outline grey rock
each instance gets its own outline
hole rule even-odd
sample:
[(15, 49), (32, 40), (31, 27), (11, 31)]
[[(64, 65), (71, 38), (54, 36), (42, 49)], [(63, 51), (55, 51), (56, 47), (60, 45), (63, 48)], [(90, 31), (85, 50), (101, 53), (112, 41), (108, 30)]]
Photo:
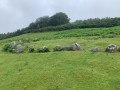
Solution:
[(13, 42), (12, 42), (9, 44), (11, 48), (14, 47), (15, 47), (16, 43), (14, 40)]
[(15, 50), (12, 50), (16, 53), (20, 53), (23, 52), (23, 48), (22, 45), (19, 44), (19, 46), (18, 44)]
[(33, 40), (34, 42), (39, 41), (39, 40), (40, 39), (36, 38)]
[(34, 48), (34, 46), (32, 45), (30, 45), (29, 48), (30, 49)]
[(18, 44), (22, 44), (22, 41), (20, 40), (19, 39)]
[(71, 46), (66, 46), (61, 49), (63, 50), (67, 50), (78, 51), (82, 51), (83, 50), (81, 46), (78, 44), (76, 43)]
[(91, 49), (92, 52), (99, 52), (101, 50), (97, 47), (93, 47), (95, 48)]
[(76, 43), (72, 45), (71, 48), (73, 51), (82, 51), (83, 50), (81, 46), (78, 44)]
[(44, 46), (39, 49), (42, 50), (43, 50), (47, 48), (48, 47)]
[(70, 46), (66, 46), (61, 49), (67, 51), (69, 50), (72, 50), (72, 47)]
[(115, 44), (111, 44), (106, 48), (105, 52), (116, 52), (117, 50), (117, 46)]

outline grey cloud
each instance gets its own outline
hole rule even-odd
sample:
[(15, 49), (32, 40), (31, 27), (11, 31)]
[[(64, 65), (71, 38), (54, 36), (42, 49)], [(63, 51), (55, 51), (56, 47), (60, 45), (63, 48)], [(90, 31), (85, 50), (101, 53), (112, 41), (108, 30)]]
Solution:
[(120, 0), (0, 0), (0, 33), (2, 33), (11, 32), (21, 28), (23, 28), (29, 25), (29, 23), (33, 22), (37, 18), (43, 16), (49, 15), (50, 16), (57, 12), (65, 12), (71, 19), (71, 21), (74, 21), (78, 19), (85, 19), (99, 17), (99, 18), (106, 17), (119, 17), (120, 15), (120, 11), (119, 13), (120, 7)]

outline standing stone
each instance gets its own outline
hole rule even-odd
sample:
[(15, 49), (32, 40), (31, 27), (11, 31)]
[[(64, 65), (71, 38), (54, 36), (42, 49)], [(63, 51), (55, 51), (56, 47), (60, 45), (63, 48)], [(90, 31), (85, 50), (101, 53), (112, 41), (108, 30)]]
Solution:
[(106, 48), (105, 52), (116, 52), (117, 50), (117, 46), (115, 44), (111, 44)]
[(24, 42), (27, 43), (29, 43), (30, 42), (28, 38), (26, 38)]
[(97, 47), (93, 47), (95, 48), (91, 49), (92, 52), (99, 52), (101, 50)]
[(19, 46), (18, 44), (15, 50), (14, 49), (15, 53), (19, 53), (23, 52), (23, 48), (22, 45), (19, 44)]
[(9, 44), (11, 48), (14, 47), (15, 47), (16, 43), (14, 40), (13, 42), (12, 42)]

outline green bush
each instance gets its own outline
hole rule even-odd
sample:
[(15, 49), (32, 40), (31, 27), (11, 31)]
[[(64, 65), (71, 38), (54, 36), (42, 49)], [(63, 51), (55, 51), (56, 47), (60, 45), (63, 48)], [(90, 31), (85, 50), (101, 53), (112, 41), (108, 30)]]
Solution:
[(35, 51), (34, 48), (30, 48), (29, 51), (31, 53)]
[(3, 47), (3, 51), (7, 51), (6, 52), (10, 49), (10, 45), (8, 44), (7, 44)]

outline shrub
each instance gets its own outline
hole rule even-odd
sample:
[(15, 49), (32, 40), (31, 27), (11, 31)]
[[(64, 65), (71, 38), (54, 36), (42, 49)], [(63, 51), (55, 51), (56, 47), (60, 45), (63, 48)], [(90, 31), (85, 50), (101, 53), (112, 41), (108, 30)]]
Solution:
[(35, 51), (34, 48), (29, 48), (29, 52), (31, 53)]
[(11, 45), (7, 44), (3, 47), (3, 51), (7, 51), (6, 52), (9, 50), (10, 46)]

